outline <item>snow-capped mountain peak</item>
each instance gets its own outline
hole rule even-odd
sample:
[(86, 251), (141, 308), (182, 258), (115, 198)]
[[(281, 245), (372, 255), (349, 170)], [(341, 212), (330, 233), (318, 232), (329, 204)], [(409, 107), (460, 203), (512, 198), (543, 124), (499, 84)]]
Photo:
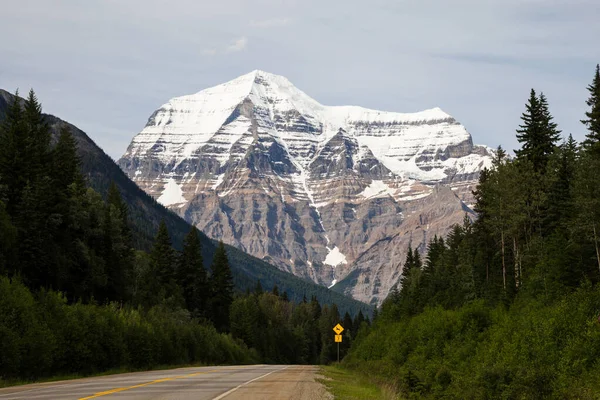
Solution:
[[(484, 146), (474, 146), (468, 130), (439, 107), (413, 113), (381, 111), (355, 106), (325, 106), (295, 87), (286, 77), (256, 70), (230, 81), (192, 94), (171, 99), (153, 113), (142, 131), (136, 135), (119, 163), (123, 170), (147, 192), (216, 239), (222, 239), (291, 272), (330, 286), (332, 282), (339, 282), (351, 271), (358, 256), (365, 254), (376, 241), (398, 232), (414, 202), (423, 202), (426, 198), (457, 202), (440, 220), (460, 223), (467, 209), (460, 201), (472, 202), (471, 191), (481, 168), (491, 165), (491, 152)], [(393, 283), (378, 285), (377, 298), (386, 294)], [(432, 215), (445, 208), (429, 205)], [(435, 191), (439, 185), (450, 186), (446, 192)], [(445, 228), (434, 221), (438, 233), (443, 234)]]

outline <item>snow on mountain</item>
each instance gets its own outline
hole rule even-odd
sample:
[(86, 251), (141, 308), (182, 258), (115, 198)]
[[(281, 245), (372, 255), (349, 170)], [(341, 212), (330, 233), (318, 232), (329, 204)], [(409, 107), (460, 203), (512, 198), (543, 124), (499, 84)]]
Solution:
[(165, 206), (170, 206), (178, 204), (186, 203), (187, 201), (183, 195), (181, 188), (173, 178), (169, 178), (161, 195), (157, 200), (160, 203)]
[[(456, 167), (455, 158), (426, 163), (427, 156), (443, 155), (448, 148), (471, 140), (470, 134), (448, 114), (438, 108), (408, 114), (373, 110), (354, 106), (323, 106), (294, 86), (286, 78), (257, 70), (226, 83), (193, 94), (172, 99), (152, 114), (142, 132), (135, 137), (124, 157), (142, 157), (150, 152), (165, 163), (178, 163), (191, 157), (205, 145), (212, 142), (222, 156), (217, 158), (221, 166), (225, 163), (231, 147), (252, 127), (252, 120), (243, 116), (236, 116), (236, 111), (245, 100), (251, 102), (258, 120), (259, 134), (271, 135), (273, 139), (284, 143), (296, 161), (306, 168), (314, 152), (342, 128), (351, 136), (356, 138), (360, 146), (366, 147), (389, 169), (397, 175), (431, 181), (444, 179), (447, 175), (444, 171)], [(460, 173), (478, 172), (481, 163), (488, 164), (488, 157), (471, 154), (471, 163), (460, 163)], [(298, 125), (290, 127), (290, 121)]]
[[(480, 170), (491, 165), (491, 149), (473, 144), (470, 133), (451, 116), (438, 108), (412, 113), (400, 113), (372, 110), (356, 106), (325, 106), (310, 97), (284, 77), (257, 70), (228, 82), (193, 94), (171, 99), (152, 114), (143, 130), (134, 138), (118, 165), (145, 191), (214, 238), (223, 240), (290, 272), (327, 286), (344, 287), (355, 297), (365, 301), (380, 302), (396, 282), (401, 263), (383, 261), (384, 256), (370, 253), (385, 240), (401, 232), (412, 235), (406, 226), (424, 224), (421, 236), (413, 242), (426, 242), (430, 225), (440, 235), (454, 222), (460, 222), (472, 201), (472, 192)], [(365, 257), (369, 257), (370, 278), (349, 286), (343, 280), (361, 270)], [(418, 214), (424, 206), (431, 217)], [(440, 185), (449, 187), (449, 191), (438, 191)], [(436, 201), (456, 204), (431, 204)]]

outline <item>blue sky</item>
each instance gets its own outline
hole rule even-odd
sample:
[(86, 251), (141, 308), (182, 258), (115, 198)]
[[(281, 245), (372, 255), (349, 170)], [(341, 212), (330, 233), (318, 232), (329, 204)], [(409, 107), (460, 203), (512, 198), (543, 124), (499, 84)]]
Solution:
[(350, 104), (391, 111), (408, 112), (439, 106), (465, 125), (477, 143), (514, 149), (517, 145), (514, 134), (531, 87), (547, 94), (552, 111), (563, 132), (581, 140), (586, 132), (579, 122), (585, 110), (586, 87), (591, 81), (595, 65), (600, 62), (600, 6), (597, 0), (399, 0), (393, 1), (275, 0), (52, 0), (0, 1), (2, 20), (0, 27), (0, 87), (12, 92), (18, 87), (23, 93), (33, 86), (47, 111), (78, 125), (116, 160), (123, 154), (132, 137), (142, 129), (151, 113), (172, 97), (192, 93), (258, 69), (286, 76), (298, 87), (323, 104), (338, 105)]

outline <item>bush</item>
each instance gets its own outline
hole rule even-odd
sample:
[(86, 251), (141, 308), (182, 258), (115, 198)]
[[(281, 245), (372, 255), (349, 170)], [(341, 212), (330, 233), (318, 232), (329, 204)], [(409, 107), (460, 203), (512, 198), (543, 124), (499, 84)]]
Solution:
[(595, 398), (600, 386), (600, 325), (597, 321), (600, 304), (600, 288), (593, 289), (589, 285), (550, 304), (528, 299), (517, 300), (510, 309), (500, 306), (493, 309), (481, 301), (468, 304), (456, 310), (445, 310), (440, 307), (426, 310), (417, 316), (399, 321), (378, 322), (367, 336), (352, 350), (344, 362), (347, 367), (361, 370), (366, 374), (375, 376), (399, 387), (407, 398), (423, 398), (480, 399), (497, 398), (516, 399), (555, 398), (559, 399), (580, 398)]
[(89, 374), (116, 368), (145, 369), (157, 366), (199, 363), (247, 363), (259, 361), (255, 351), (251, 351), (240, 341), (234, 340), (231, 336), (218, 333), (212, 326), (205, 326), (190, 318), (186, 310), (174, 311), (158, 306), (145, 313), (130, 307), (119, 308), (116, 304), (102, 305), (77, 303), (69, 305), (62, 294), (44, 290), (35, 296), (21, 283), (0, 276), (0, 379), (34, 379), (64, 374)]

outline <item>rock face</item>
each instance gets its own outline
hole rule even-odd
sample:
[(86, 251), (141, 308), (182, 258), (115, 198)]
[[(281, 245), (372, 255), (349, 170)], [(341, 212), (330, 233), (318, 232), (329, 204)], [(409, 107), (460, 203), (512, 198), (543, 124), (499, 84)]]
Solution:
[(380, 303), (398, 279), (409, 242), (423, 250), (426, 242), (433, 234), (444, 235), (454, 223), (459, 223), (470, 210), (471, 194), (480, 170), (491, 163), (491, 151), (483, 146), (474, 146), (470, 135), (462, 125), (438, 108), (411, 114), (384, 112), (349, 106), (333, 107), (323, 106), (292, 85), (286, 78), (260, 71), (255, 71), (224, 84), (187, 96), (172, 99), (152, 114), (145, 128), (134, 139), (118, 164), (145, 191), (214, 238), (222, 240), (294, 274), (345, 292), (364, 302)]

